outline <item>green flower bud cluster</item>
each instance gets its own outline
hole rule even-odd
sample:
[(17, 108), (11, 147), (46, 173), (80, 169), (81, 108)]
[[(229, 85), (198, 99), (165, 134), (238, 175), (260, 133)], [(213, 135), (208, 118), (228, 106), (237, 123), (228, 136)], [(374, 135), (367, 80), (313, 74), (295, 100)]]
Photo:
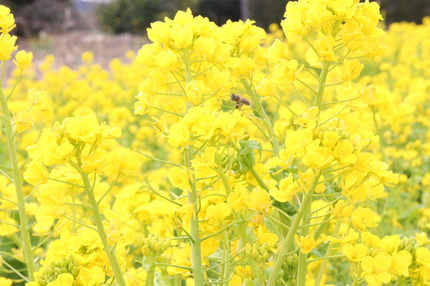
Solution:
[(248, 243), (245, 247), (245, 255), (248, 257), (253, 259), (259, 263), (263, 263), (268, 261), (270, 255), (269, 253), (269, 249), (267, 243), (264, 243), (262, 246), (256, 243), (252, 244), (252, 245)]
[(228, 154), (223, 154), (221, 157), (221, 164), (222, 168), (224, 168), (228, 167), (237, 174), (241, 174), (238, 158), (237, 154), (233, 156)]
[(398, 251), (403, 250), (404, 250), (410, 253), (414, 256), (415, 252), (415, 250), (418, 246), (418, 244), (416, 242), (415, 238), (403, 237), (398, 248)]
[(47, 267), (42, 272), (38, 274), (37, 278), (37, 282), (42, 286), (46, 286), (50, 282), (55, 281), (59, 275), (65, 273), (69, 273), (73, 276), (75, 280), (73, 284), (74, 286), (77, 285), (76, 278), (79, 273), (79, 263), (71, 255), (67, 258), (62, 258), (60, 261), (52, 263)]
[(284, 263), (282, 267), (283, 273), (283, 280), (288, 283), (290, 283), (287, 285), (294, 285), (296, 284), (296, 280), (298, 264), (298, 254), (294, 253), (287, 256)]
[(149, 234), (144, 240), (144, 244), (142, 248), (142, 254), (148, 257), (157, 257), (164, 253), (170, 246), (172, 241), (168, 240), (160, 239), (157, 237), (151, 234)]

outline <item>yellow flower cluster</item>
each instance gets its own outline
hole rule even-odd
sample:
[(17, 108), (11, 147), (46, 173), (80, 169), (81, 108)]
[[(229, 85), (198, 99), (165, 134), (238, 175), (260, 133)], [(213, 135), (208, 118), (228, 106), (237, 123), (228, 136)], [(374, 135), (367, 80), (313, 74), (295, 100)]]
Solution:
[[(0, 237), (5, 246), (0, 265), (0, 285), (11, 285), (13, 280), (31, 286), (78, 285), (197, 285), (212, 284), (235, 285), (390, 285), (427, 285), (430, 281), (430, 252), (429, 247), (430, 210), (427, 206), (430, 189), (430, 128), (428, 95), (430, 71), (429, 20), (425, 18), (423, 25), (393, 24), (385, 35), (378, 22), (382, 19), (377, 2), (351, 0), (301, 0), (288, 2), (282, 26), (271, 25), (269, 35), (251, 21), (229, 21), (221, 27), (188, 10), (152, 24), (148, 31), (149, 43), (136, 53), (128, 53), (129, 62), (111, 61), (109, 71), (94, 64), (92, 53), (83, 53), (81, 66), (74, 70), (68, 67), (55, 68), (55, 58), (48, 56), (39, 68), (42, 79), (37, 80), (31, 64), (32, 54), (20, 51), (13, 56), (17, 69), (7, 81), (2, 79), (0, 98), (2, 115), (0, 143)], [(16, 38), (8, 34), (16, 24), (8, 8), (0, 5), (0, 61), (12, 60)]]

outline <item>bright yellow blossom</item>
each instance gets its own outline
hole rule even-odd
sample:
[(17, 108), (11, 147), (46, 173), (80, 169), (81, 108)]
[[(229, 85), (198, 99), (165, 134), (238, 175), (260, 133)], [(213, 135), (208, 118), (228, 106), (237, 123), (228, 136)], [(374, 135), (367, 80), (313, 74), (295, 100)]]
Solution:
[(32, 62), (33, 56), (32, 52), (20, 51), (15, 55), (15, 59), (14, 62), (19, 69), (23, 70), (28, 68), (32, 66)]
[(386, 254), (377, 254), (375, 257), (369, 256), (364, 257), (361, 261), (361, 265), (363, 270), (362, 276), (364, 276), (365, 280), (369, 285), (376, 286), (382, 285), (391, 281), (392, 276), (389, 272), (390, 267), (391, 263), (391, 257)]
[(428, 268), (430, 268), (430, 251), (428, 248), (424, 247), (419, 247), (417, 248), (416, 249), (416, 261), (420, 264)]
[[(114, 150), (111, 157), (111, 163), (117, 173), (128, 175), (135, 174), (139, 171), (140, 165), (137, 153), (130, 150), (126, 148), (119, 148)], [(93, 166), (83, 166), (89, 168), (89, 170), (96, 170), (102, 168), (105, 163), (103, 158), (99, 157), (97, 162), (92, 161)], [(97, 151), (93, 156), (97, 156)]]
[(401, 276), (408, 277), (409, 275), (409, 266), (411, 265), (412, 261), (412, 255), (408, 252), (404, 250), (402, 250), (398, 252), (393, 254), (392, 257), (390, 268), (390, 273), (397, 276)]
[(94, 286), (102, 284), (105, 280), (105, 275), (106, 275), (102, 268), (98, 266), (95, 266), (90, 268), (84, 267), (81, 271), (80, 269), (79, 275), (76, 279), (83, 285)]
[(2, 61), (9, 60), (12, 56), (12, 52), (16, 50), (17, 48), (15, 45), (17, 39), (16, 36), (12, 36), (8, 34), (2, 34), (0, 38), (0, 61)]
[(323, 147), (317, 147), (317, 148), (307, 151), (306, 153), (302, 159), (302, 163), (306, 166), (313, 169), (324, 169), (328, 167), (333, 164), (333, 160), (334, 158), (332, 152), (329, 148)]
[(282, 179), (279, 183), (279, 188), (274, 189), (270, 191), (270, 195), (274, 197), (277, 201), (282, 202), (291, 201), (294, 196), (298, 193), (299, 193), (301, 189), (297, 182), (293, 180), (292, 176)]
[(25, 180), (29, 183), (33, 185), (38, 185), (46, 183), (48, 181), (49, 173), (48, 169), (41, 163), (37, 161), (31, 161), (28, 165), (26, 170), (23, 175)]
[(342, 251), (349, 260), (350, 261), (355, 262), (359, 261), (365, 257), (368, 253), (369, 251), (365, 244), (360, 243), (355, 245), (349, 244), (344, 244), (342, 248)]
[(34, 125), (34, 121), (29, 117), (28, 113), (24, 112), (15, 112), (14, 115), (15, 128), (18, 134), (28, 130), (29, 129)]
[(13, 281), (11, 279), (3, 278), (5, 277), (0, 277), (0, 285), (5, 286), (11, 286)]
[(376, 227), (378, 222), (380, 221), (380, 217), (374, 212), (370, 209), (368, 208), (358, 207), (357, 209), (353, 211), (351, 216), (353, 225), (358, 229), (361, 230), (366, 230), (367, 228)]
[(47, 286), (72, 286), (74, 281), (74, 280), (73, 276), (69, 273), (61, 273), (63, 274), (59, 274), (57, 278), (53, 281), (48, 283)]
[(305, 236), (300, 236), (296, 235), (295, 238), (296, 243), (300, 249), (301, 252), (305, 254), (309, 253), (310, 252), (316, 247), (316, 243), (314, 237), (309, 235)]
[(208, 219), (210, 224), (215, 225), (228, 222), (227, 218), (232, 214), (232, 210), (230, 206), (226, 203), (223, 203), (215, 205), (210, 205), (206, 210), (206, 215)]
[(9, 8), (3, 5), (0, 5), (0, 32), (4, 34), (6, 34), (10, 32), (15, 26), (15, 21), (14, 16), (11, 12)]
[(173, 124), (170, 129), (169, 132), (168, 140), (171, 145), (175, 147), (179, 147), (183, 148), (189, 143), (190, 137), (190, 132), (187, 125), (181, 122), (180, 122)]

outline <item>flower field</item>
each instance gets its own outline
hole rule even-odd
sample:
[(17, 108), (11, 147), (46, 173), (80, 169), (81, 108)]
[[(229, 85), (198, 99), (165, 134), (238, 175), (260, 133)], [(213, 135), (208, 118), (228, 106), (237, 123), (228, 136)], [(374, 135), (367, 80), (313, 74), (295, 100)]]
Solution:
[[(180, 11), (171, 19), (153, 23), (147, 32), (151, 43), (127, 55), (128, 61), (111, 60), (109, 70), (96, 65), (90, 52), (84, 53), (79, 68), (55, 67), (55, 58), (48, 55), (40, 66), (32, 66), (32, 53), (17, 50), (16, 37), (9, 34), (16, 24), (8, 7), (0, 6), (0, 58), (2, 65), (0, 93), (0, 286), (191, 285), (255, 286), (294, 285), (376, 285), (430, 285), (430, 19), (424, 19), (422, 25), (398, 23), (384, 29), (378, 3), (353, 0), (300, 0), (288, 2), (284, 20), (265, 31), (250, 21), (228, 22), (221, 27), (189, 11)], [(10, 77), (5, 77), (8, 61), (16, 63)]]

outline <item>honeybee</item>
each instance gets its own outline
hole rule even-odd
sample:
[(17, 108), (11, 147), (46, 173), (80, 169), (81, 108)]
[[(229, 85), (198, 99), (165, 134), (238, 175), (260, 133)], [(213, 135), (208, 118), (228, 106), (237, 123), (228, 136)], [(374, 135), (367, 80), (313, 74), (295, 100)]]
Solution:
[(236, 94), (231, 94), (230, 96), (230, 100), (236, 102), (236, 109), (238, 109), (242, 107), (244, 105), (250, 105), (250, 101), (247, 99)]

